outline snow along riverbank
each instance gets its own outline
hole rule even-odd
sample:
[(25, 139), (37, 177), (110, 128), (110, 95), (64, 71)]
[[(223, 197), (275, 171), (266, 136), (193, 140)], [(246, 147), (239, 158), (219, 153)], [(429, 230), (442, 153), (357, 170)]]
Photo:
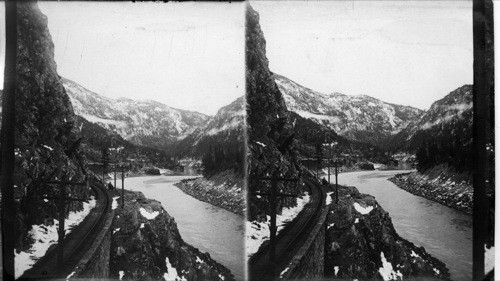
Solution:
[(246, 204), (245, 200), (246, 196), (246, 192), (244, 186), (244, 180), (231, 171), (224, 171), (212, 176), (208, 179), (201, 177), (194, 179), (185, 179), (174, 185), (185, 193), (199, 200), (224, 209), (239, 215), (244, 216), (246, 208)]
[(457, 210), (464, 212), (468, 214), (472, 214), (473, 202), (473, 189), (471, 177), (451, 172), (445, 165), (440, 165), (426, 171), (423, 173), (417, 172), (398, 174), (388, 179), (401, 188), (415, 195), (420, 196)]

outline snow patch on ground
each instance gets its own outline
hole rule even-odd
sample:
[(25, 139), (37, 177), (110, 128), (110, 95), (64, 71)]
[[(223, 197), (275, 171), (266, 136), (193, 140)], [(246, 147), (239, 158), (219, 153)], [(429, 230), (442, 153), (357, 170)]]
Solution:
[(116, 209), (118, 206), (118, 204), (117, 199), (121, 197), (119, 196), (115, 196), (114, 198), (113, 196), (112, 209), (112, 210)]
[(285, 273), (289, 270), (289, 267), (285, 268), (280, 274), (280, 278), (282, 278)]
[(42, 146), (50, 151), (53, 151), (53, 148), (49, 146), (45, 145)]
[(495, 247), (491, 247), (490, 249), (486, 248), (486, 244), (485, 246), (485, 267), (484, 265), (485, 270), (485, 274), (487, 274), (492, 270), (493, 270), (495, 263)]
[[(246, 224), (246, 242), (245, 244), (247, 257), (249, 257), (258, 251), (258, 250), (264, 241), (269, 240), (270, 230), (270, 216), (267, 216), (267, 222), (247, 221)], [(301, 212), (304, 207), (310, 200), (310, 195), (307, 194), (302, 196), (302, 198), (297, 198), (297, 206), (289, 208), (283, 208), (281, 214), (277, 215), (276, 219), (277, 231), (277, 235), (285, 226), (285, 224), (291, 221)]]
[(146, 210), (145, 209), (141, 207), (140, 210), (141, 215), (147, 219), (150, 220), (155, 219), (159, 214), (159, 212), (158, 211), (154, 211), (151, 213)]
[(398, 280), (398, 276), (401, 280), (403, 280), (403, 276), (398, 269), (397, 272), (394, 271), (391, 263), (387, 261), (385, 257), (383, 252), (381, 252), (381, 256), (382, 266), (384, 267), (379, 268), (379, 272), (383, 279), (386, 280)]
[(373, 206), (369, 206), (365, 208), (360, 205), (359, 205), (356, 201), (353, 205), (356, 210), (357, 211), (362, 214), (365, 215), (369, 213), (373, 210)]
[(169, 261), (169, 260), (168, 256), (165, 260), (167, 268), (167, 272), (163, 276), (166, 281), (187, 281), (183, 276), (179, 278), (176, 268), (171, 265)]
[(72, 278), (72, 276), (77, 272), (74, 271), (66, 277), (66, 280), (70, 280), (68, 279)]
[(332, 201), (331, 194), (332, 196), (333, 192), (328, 192), (326, 198), (326, 205), (330, 205)]
[[(54, 225), (33, 225), (29, 233), (31, 237), (35, 241), (29, 250), (25, 251), (15, 252), (15, 278), (19, 278), (24, 272), (32, 267), (38, 259), (44, 256), (49, 247), (54, 244), (57, 244), (58, 238), (58, 230), (59, 221), (54, 219)], [(83, 203), (83, 210), (78, 212), (70, 212), (67, 219), (65, 221), (65, 233), (66, 235), (86, 217), (92, 208), (94, 208), (96, 204), (96, 200), (92, 196), (92, 199)]]
[(258, 141), (256, 141), (257, 144), (263, 147), (265, 147), (267, 146), (263, 143)]

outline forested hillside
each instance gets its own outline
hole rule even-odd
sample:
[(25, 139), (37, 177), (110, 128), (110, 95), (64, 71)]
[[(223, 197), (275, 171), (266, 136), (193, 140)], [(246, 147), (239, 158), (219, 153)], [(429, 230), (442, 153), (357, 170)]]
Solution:
[(399, 133), (388, 139), (387, 146), (393, 152), (400, 150), (416, 153), (419, 171), (423, 171), (439, 164), (447, 164), (458, 172), (471, 172), (473, 168), (472, 164), (472, 120), (473, 116), (472, 105), (472, 85), (465, 85), (448, 94), (443, 98), (433, 103), (428, 111), (425, 112), (421, 117), (410, 124)]

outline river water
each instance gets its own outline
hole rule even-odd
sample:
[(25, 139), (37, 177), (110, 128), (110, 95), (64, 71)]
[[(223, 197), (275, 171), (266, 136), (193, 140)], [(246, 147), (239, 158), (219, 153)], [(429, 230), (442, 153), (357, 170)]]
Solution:
[(457, 281), (472, 281), (472, 216), (463, 213), (424, 198), (412, 194), (398, 187), (387, 179), (398, 173), (409, 172), (411, 170), (399, 171), (368, 171), (344, 173), (339, 174), (338, 180), (339, 184), (358, 187), (359, 192), (375, 196), (377, 201), (390, 215), (395, 228), (398, 234), (418, 246), (423, 246), (433, 256), (444, 262), (450, 270), (451, 278)]
[[(143, 192), (147, 198), (158, 200), (169, 214), (174, 217), (183, 240), (197, 248), (203, 252), (208, 252), (213, 259), (229, 268), (237, 280), (244, 280), (244, 265), (245, 261), (244, 256), (244, 218), (240, 216), (196, 199), (186, 194), (172, 184), (184, 179), (193, 178), (193, 176), (147, 176), (145, 177), (125, 178), (125, 189)], [(121, 180), (117, 187), (121, 189)]]

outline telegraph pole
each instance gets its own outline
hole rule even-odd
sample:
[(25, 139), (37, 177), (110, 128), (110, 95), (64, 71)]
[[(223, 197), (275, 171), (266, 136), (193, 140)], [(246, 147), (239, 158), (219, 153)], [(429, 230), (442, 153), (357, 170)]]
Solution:
[(124, 171), (124, 167), (123, 165), (121, 166), (122, 172), (122, 194), (121, 199), (122, 203), (121, 206), (122, 204), (122, 209), (124, 209), (124, 182), (125, 176)]
[(59, 215), (58, 239), (58, 256), (57, 261), (60, 266), (63, 264), (64, 249), (65, 225), (65, 204), (64, 200), (65, 194), (65, 186), (62, 184), (59, 185), (60, 189), (60, 195), (57, 201), (57, 207)]
[(335, 196), (336, 198), (335, 203), (338, 204), (338, 162), (339, 161), (335, 160), (335, 183), (336, 187), (335, 192)]
[(270, 205), (271, 211), (270, 218), (271, 216), (270, 225), (270, 242), (269, 246), (270, 250), (269, 255), (269, 259), (271, 263), (275, 263), (276, 240), (276, 236), (277, 228), (276, 224), (277, 208), (277, 197), (297, 197), (297, 195), (286, 194), (278, 193), (277, 187), (278, 181), (289, 182), (295, 182), (299, 180), (296, 178), (287, 178), (278, 176), (277, 172), (275, 172), (272, 177), (261, 177), (249, 178), (252, 180), (271, 181), (271, 193), (260, 193), (258, 192), (252, 193), (256, 195), (270, 196)]
[(66, 186), (69, 185), (85, 186), (88, 187), (89, 182), (87, 177), (86, 182), (77, 182), (53, 181), (43, 181), (44, 184), (49, 185), (59, 185), (59, 196), (55, 197), (50, 197), (44, 196), (41, 198), (48, 199), (55, 199), (57, 205), (59, 225), (58, 228), (58, 238), (57, 251), (58, 253), (57, 262), (59, 266), (63, 265), (64, 258), (65, 228), (66, 206), (66, 201), (87, 201), (86, 199), (72, 198), (66, 196)]
[(330, 185), (330, 165), (331, 161), (329, 161), (328, 168), (328, 182)]

